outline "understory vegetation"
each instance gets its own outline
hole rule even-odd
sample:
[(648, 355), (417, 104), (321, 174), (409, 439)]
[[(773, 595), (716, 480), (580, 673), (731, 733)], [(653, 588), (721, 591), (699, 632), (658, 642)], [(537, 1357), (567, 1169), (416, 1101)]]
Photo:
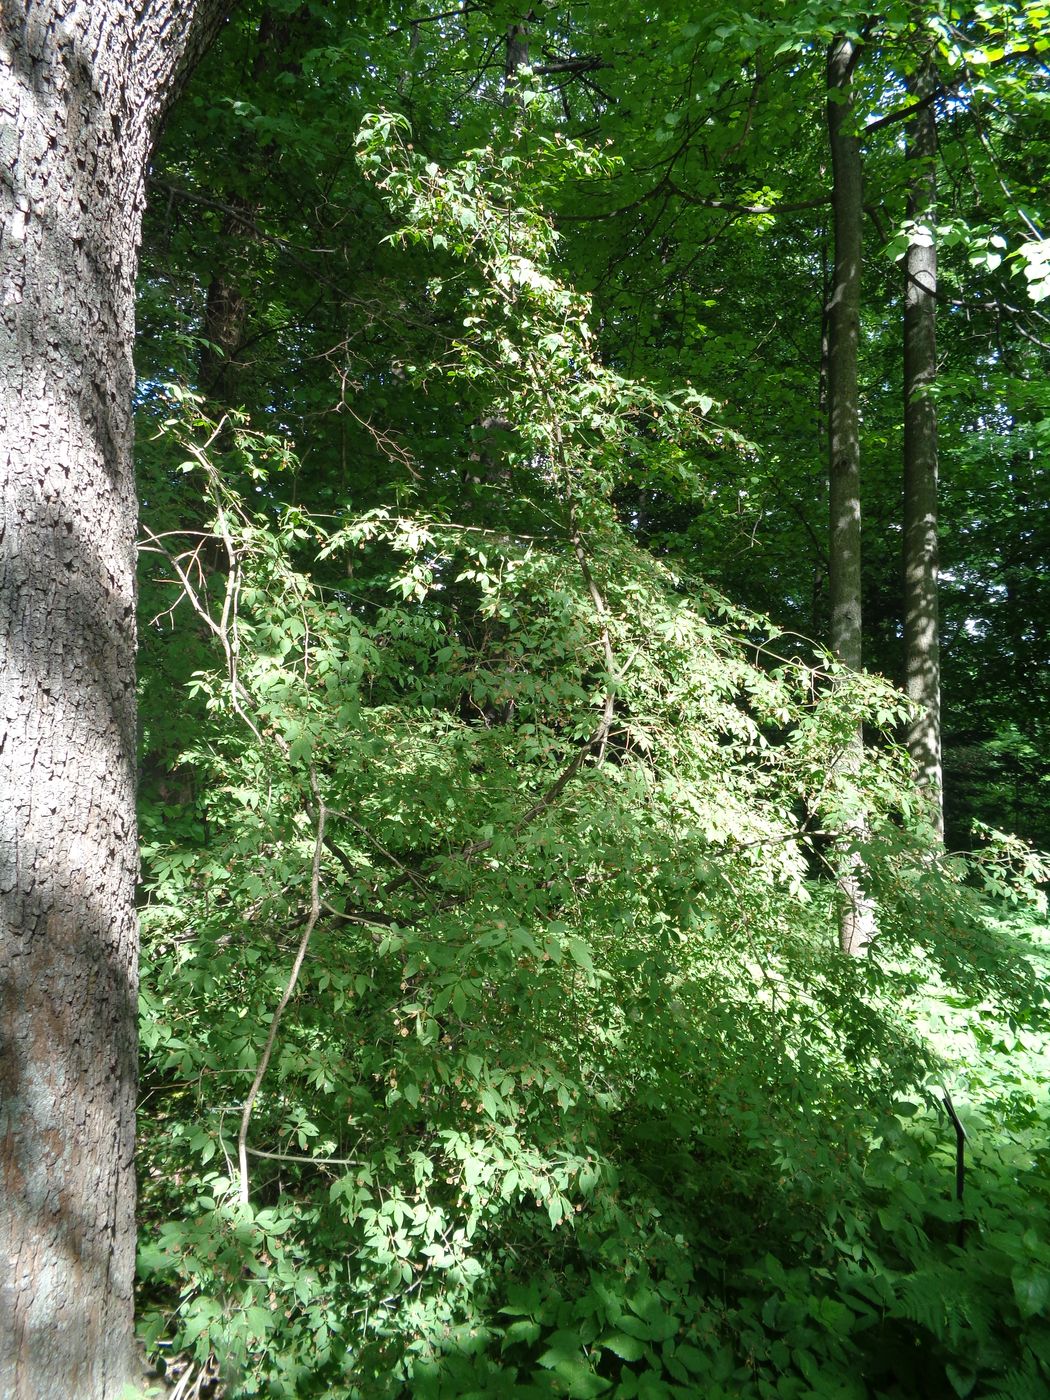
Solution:
[[(183, 1392), (271, 1396), (872, 1397), (1042, 1397), (1050, 1384), (1050, 1021), (1044, 863), (1021, 839), (984, 831), (967, 855), (938, 845), (897, 737), (909, 705), (888, 681), (841, 667), (820, 645), (727, 598), (682, 557), (641, 544), (630, 504), (640, 490), (695, 501), (755, 452), (706, 394), (610, 369), (588, 324), (589, 304), (566, 282), (540, 196), (560, 182), (593, 177), (604, 157), (533, 131), (441, 166), (417, 152), (403, 120), (381, 115), (363, 127), (357, 151), (368, 186), (386, 201), (396, 255), (426, 262), (429, 314), (460, 332), (403, 371), (418, 395), (460, 393), (472, 403), (454, 472), (386, 441), (390, 474), (337, 504), (298, 499), (308, 451), (262, 413), (220, 412), (189, 388), (147, 386), (142, 398), (143, 1068), (140, 1152), (142, 1338)], [(860, 866), (878, 928), (866, 958), (844, 957), (835, 938), (841, 869)], [(843, 759), (860, 722), (868, 741), (860, 768)]]

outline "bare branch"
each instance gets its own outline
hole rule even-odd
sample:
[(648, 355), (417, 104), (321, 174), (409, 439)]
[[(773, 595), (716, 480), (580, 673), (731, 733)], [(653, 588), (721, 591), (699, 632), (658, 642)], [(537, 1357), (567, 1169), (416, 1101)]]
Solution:
[(318, 790), (315, 773), (311, 768), (310, 781), (316, 804), (316, 828), (311, 879), (311, 905), (307, 921), (285, 990), (272, 1016), (268, 1034), (250, 1090), (244, 1104), (238, 1137), (238, 1150), (240, 1179), (239, 1200), (247, 1205), (249, 1199), (249, 1188), (247, 1136), (254, 1105), (268, 1067), (282, 1016), (294, 992), (311, 938), (321, 913), (320, 882), (321, 853), (324, 847), (326, 808)]
[(411, 18), (403, 25), (392, 27), (387, 31), (388, 36), (393, 36), (400, 33), (417, 29), (421, 25), (439, 21), (449, 18), (457, 18), (486, 9), (485, 5), (464, 3), (453, 8), (438, 12), (434, 14)]

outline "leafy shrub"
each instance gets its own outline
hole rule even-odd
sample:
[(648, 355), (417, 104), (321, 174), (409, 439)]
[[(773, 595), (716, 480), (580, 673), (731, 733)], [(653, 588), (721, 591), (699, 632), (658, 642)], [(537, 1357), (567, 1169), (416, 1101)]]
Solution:
[[(409, 202), (409, 233), (466, 264), (475, 345), (498, 344), (505, 368), (493, 381), (494, 407), (520, 428), (509, 472), (476, 517), (385, 504), (325, 522), (280, 503), (286, 448), (238, 421), (209, 424), (190, 395), (176, 395), (156, 446), (158, 479), (197, 482), (196, 536), (157, 516), (143, 603), (160, 620), (189, 609), (198, 631), (191, 649), (154, 628), (143, 705), (146, 728), (142, 1191), (142, 1317), (146, 1342), (201, 1361), (219, 1357), (232, 1393), (298, 1396), (1021, 1396), (1047, 1387), (1047, 1180), (1042, 945), (992, 920), (967, 868), (930, 847), (902, 753), (889, 741), (905, 702), (878, 678), (853, 674), (638, 550), (610, 503), (616, 454), (645, 433), (685, 467), (713, 442), (703, 408), (626, 383), (596, 363), (573, 298), (552, 273), (549, 229), (531, 212), (510, 230), (500, 183), (525, 176), (481, 153), (449, 176), (414, 159), (383, 126), (364, 145), (377, 175)], [(879, 935), (867, 960), (838, 954), (828, 850), (861, 831), (863, 870), (878, 909)], [(1032, 886), (1043, 867), (1007, 844), (983, 863), (995, 891)], [(939, 1105), (946, 1085), (970, 1126), (968, 1194), (954, 1201), (954, 1134)], [(860, 719), (883, 738), (856, 772), (837, 761)], [(560, 374), (537, 378), (535, 348), (562, 356)]]

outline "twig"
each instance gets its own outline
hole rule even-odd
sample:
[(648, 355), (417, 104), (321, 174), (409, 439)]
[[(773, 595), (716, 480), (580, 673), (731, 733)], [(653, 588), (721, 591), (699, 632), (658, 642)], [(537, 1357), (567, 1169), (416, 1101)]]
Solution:
[(388, 36), (393, 36), (403, 32), (407, 29), (413, 29), (422, 24), (435, 22), (448, 18), (458, 18), (484, 9), (484, 5), (463, 3), (452, 8), (432, 14), (418, 16), (411, 18), (401, 25), (392, 27), (387, 30)]
[(282, 1153), (250, 1148), (245, 1149), (249, 1156), (282, 1162), (292, 1162), (323, 1166), (341, 1166), (358, 1167), (364, 1164), (360, 1159), (328, 1157), (318, 1157), (305, 1154)]
[[(943, 1092), (943, 1102), (956, 1132), (956, 1169), (955, 1176), (956, 1198), (961, 1207), (963, 1200), (965, 1181), (965, 1167), (964, 1152), (967, 1135), (955, 1109), (949, 1093), (946, 1088)], [(966, 1228), (966, 1221), (961, 1212), (957, 1227), (957, 1244), (961, 1247), (965, 1244)]]
[(247, 1205), (249, 1199), (249, 1189), (247, 1137), (253, 1108), (268, 1067), (281, 1019), (294, 991), (308, 948), (310, 940), (321, 913), (320, 882), (321, 853), (324, 847), (324, 833), (326, 809), (317, 787), (316, 776), (311, 768), (310, 779), (316, 804), (316, 831), (311, 879), (311, 903), (309, 916), (285, 990), (272, 1016), (268, 1035), (253, 1081), (243, 1108), (238, 1138), (238, 1151), (240, 1178), (239, 1200)]
[(610, 681), (606, 693), (602, 719), (594, 735), (599, 738), (599, 763), (604, 757), (605, 749), (613, 717), (615, 701), (615, 684), (622, 680), (612, 647), (609, 629), (608, 610), (605, 600), (593, 577), (583, 544), (582, 535), (573, 523), (572, 547), (584, 581), (592, 601), (599, 623), (600, 639)]
[(382, 842), (364, 824), (347, 812), (332, 809), (334, 815), (348, 822), (388, 860), (402, 872), (403, 882), (411, 882), (426, 899), (430, 897), (425, 885), (419, 874), (401, 860), (384, 846)]

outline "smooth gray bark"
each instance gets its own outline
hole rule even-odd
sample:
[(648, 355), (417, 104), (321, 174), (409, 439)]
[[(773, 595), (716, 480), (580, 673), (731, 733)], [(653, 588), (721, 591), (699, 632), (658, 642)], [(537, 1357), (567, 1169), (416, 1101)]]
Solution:
[[(831, 292), (827, 310), (827, 403), (829, 438), (829, 543), (830, 647), (838, 659), (853, 671), (862, 667), (859, 356), (863, 215), (862, 164), (860, 142), (853, 129), (852, 76), (860, 52), (854, 40), (839, 34), (829, 46), (827, 65), (827, 124), (832, 166), (832, 202), (834, 250)], [(839, 934), (842, 951), (862, 955), (873, 933), (871, 909), (863, 891), (860, 863), (855, 856), (843, 855), (839, 871), (840, 907)], [(863, 736), (858, 726), (840, 760), (840, 772), (846, 785), (859, 767), (863, 756)], [(843, 833), (848, 843), (861, 833), (859, 828)]]
[(830, 641), (833, 652), (852, 670), (862, 665), (860, 465), (858, 365), (862, 256), (862, 163), (859, 139), (853, 134), (852, 73), (857, 46), (842, 35), (834, 40), (828, 53), (828, 128), (833, 180), (832, 195), (834, 254), (831, 294), (828, 307), (828, 395), (830, 519)]
[(137, 989), (134, 660), (136, 507), (131, 459), (134, 287), (146, 165), (165, 105), (223, 9), (204, 0), (1, 1), (0, 8), (0, 560), (0, 1078), (0, 1394), (7, 1400), (113, 1400), (135, 1373), (132, 1316)]
[[(938, 568), (938, 467), (937, 412), (932, 390), (937, 376), (936, 321), (937, 255), (934, 227), (936, 212), (936, 117), (932, 103), (916, 114), (907, 127), (908, 213), (912, 231), (904, 261), (904, 508), (903, 555), (905, 690), (919, 708), (907, 731), (907, 744), (937, 837), (943, 839), (942, 763), (941, 758)], [(925, 97), (937, 83), (932, 69), (926, 64), (909, 86), (916, 98)]]

